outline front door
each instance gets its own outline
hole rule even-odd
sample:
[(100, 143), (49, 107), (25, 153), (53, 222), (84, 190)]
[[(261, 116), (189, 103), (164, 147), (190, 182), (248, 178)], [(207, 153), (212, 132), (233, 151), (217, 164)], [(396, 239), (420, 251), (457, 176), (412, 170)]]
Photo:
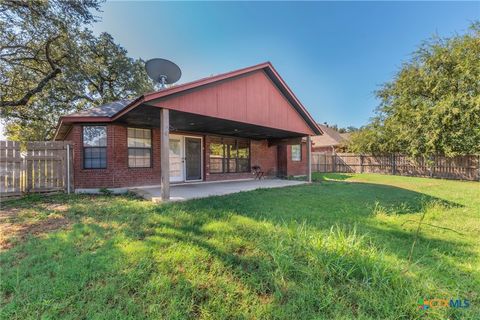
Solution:
[(175, 135), (170, 135), (169, 140), (169, 155), (170, 177), (170, 182), (179, 182), (184, 181), (184, 165), (183, 156), (184, 152), (183, 151), (183, 137)]
[(187, 181), (196, 180), (202, 180), (202, 139), (195, 137), (185, 137), (185, 176)]
[(170, 182), (178, 182), (202, 180), (202, 138), (170, 134), (169, 139), (169, 153), (170, 175)]

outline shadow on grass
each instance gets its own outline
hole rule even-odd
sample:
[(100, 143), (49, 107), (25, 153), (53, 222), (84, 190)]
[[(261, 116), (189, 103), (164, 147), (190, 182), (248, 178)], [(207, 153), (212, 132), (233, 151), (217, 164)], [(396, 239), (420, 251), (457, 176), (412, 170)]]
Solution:
[(345, 183), (333, 181), (284, 188), (272, 189), (262, 189), (251, 192), (242, 192), (226, 196), (218, 196), (175, 204), (180, 208), (203, 209), (207, 210), (214, 209), (218, 211), (232, 211), (242, 215), (266, 219), (273, 222), (281, 222), (287, 219), (308, 218), (309, 222), (321, 222), (325, 217), (337, 219), (340, 223), (344, 218), (364, 218), (377, 213), (376, 209), (388, 214), (412, 214), (421, 213), (423, 208), (428, 204), (435, 203), (446, 208), (463, 207), (461, 204), (418, 192), (394, 186), (360, 182), (353, 182)]
[[(201, 217), (190, 216), (189, 225), (178, 225), (173, 212), (162, 219), (148, 224), (153, 232), (139, 240), (134, 229), (145, 228), (148, 218), (138, 225), (133, 223), (114, 230), (99, 226), (103, 223), (77, 224), (71, 231), (54, 235), (47, 239), (33, 239), (25, 245), (29, 253), (22, 258), (15, 257), (15, 251), (1, 255), (3, 263), (12, 266), (3, 274), (7, 281), (2, 284), (2, 292), (7, 298), (1, 315), (8, 318), (14, 314), (24, 318), (32, 314), (55, 318), (64, 316), (112, 318), (137, 317), (190, 318), (212, 315), (229, 318), (244, 317), (309, 319), (318, 314), (331, 318), (340, 312), (345, 316), (403, 314), (410, 317), (414, 316), (414, 308), (402, 309), (411, 297), (411, 292), (418, 292), (412, 281), (402, 278), (397, 270), (359, 244), (343, 249), (344, 255), (334, 247), (316, 246), (305, 238), (302, 232), (291, 234), (286, 230), (268, 225), (258, 225), (255, 220), (234, 217), (228, 222), (235, 227), (227, 231), (221, 228), (207, 229), (210, 223)], [(410, 290), (396, 294), (387, 309), (379, 304), (375, 308), (375, 300), (389, 298), (397, 285)], [(357, 300), (357, 291), (351, 287), (356, 284), (368, 291), (361, 305)], [(331, 235), (340, 241), (344, 235)], [(151, 302), (158, 304), (152, 310)], [(340, 245), (349, 245), (349, 240)]]
[(312, 179), (314, 182), (323, 181), (335, 180), (338, 181), (344, 181), (349, 179), (353, 177), (353, 175), (352, 174), (344, 173), (318, 173), (318, 172), (312, 174)]
[[(67, 313), (76, 317), (120, 318), (124, 317), (181, 318), (213, 314), (225, 318), (291, 318), (306, 319), (321, 315), (326, 318), (344, 317), (403, 318), (416, 318), (415, 301), (428, 293), (410, 278), (401, 275), (399, 266), (385, 260), (378, 248), (383, 248), (404, 258), (411, 243), (411, 232), (398, 229), (384, 229), (368, 224), (367, 220), (380, 207), (392, 214), (419, 214), (425, 204), (433, 201), (446, 206), (459, 206), (454, 203), (401, 188), (376, 184), (327, 182), (320, 184), (249, 192), (158, 206), (129, 198), (111, 197), (59, 197), (59, 202), (66, 201), (72, 206), (67, 213), (76, 223), (72, 230), (56, 234), (46, 239), (33, 239), (21, 246), (0, 255), (5, 282), (0, 286), (7, 304), (2, 303), (2, 316), (38, 314), (48, 317), (60, 317)], [(417, 249), (421, 252), (434, 246), (457, 252), (465, 259), (471, 253), (470, 248), (447, 240), (429, 239), (422, 235)], [(331, 225), (358, 226), (358, 234), (330, 231)], [(374, 246), (361, 239), (365, 231), (376, 237)], [(432, 265), (432, 273), (438, 272)]]

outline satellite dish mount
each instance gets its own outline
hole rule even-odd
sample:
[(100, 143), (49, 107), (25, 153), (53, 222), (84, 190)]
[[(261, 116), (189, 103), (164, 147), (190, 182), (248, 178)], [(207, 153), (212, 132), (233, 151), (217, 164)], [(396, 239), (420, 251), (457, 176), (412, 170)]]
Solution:
[(180, 79), (181, 75), (181, 69), (174, 63), (168, 60), (159, 58), (155, 58), (147, 61), (145, 65), (146, 70), (149, 77), (154, 81), (159, 84), (161, 89), (165, 89), (168, 84), (172, 84), (176, 82)]

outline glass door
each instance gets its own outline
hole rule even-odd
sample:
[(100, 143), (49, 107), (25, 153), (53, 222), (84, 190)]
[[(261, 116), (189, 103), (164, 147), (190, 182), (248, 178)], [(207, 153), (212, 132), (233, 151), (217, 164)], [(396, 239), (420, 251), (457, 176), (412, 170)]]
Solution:
[(185, 166), (186, 180), (190, 181), (193, 180), (202, 180), (202, 139), (195, 137), (185, 137)]
[(183, 153), (183, 136), (170, 135), (169, 140), (169, 155), (170, 177), (170, 182), (179, 182), (184, 181), (184, 176)]

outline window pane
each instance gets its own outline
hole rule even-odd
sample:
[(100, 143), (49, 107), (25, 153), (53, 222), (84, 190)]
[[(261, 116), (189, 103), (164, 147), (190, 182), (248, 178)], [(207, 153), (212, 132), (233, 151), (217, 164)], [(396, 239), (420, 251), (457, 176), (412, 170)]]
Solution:
[(249, 164), (249, 159), (238, 159), (238, 172), (248, 172), (250, 171)]
[(83, 129), (83, 145), (86, 147), (103, 147), (107, 145), (107, 135), (106, 126), (84, 126)]
[(238, 158), (249, 158), (249, 145), (248, 141), (240, 141), (242, 140), (238, 141)]
[(128, 135), (127, 144), (129, 148), (128, 151), (128, 163), (129, 167), (151, 167), (151, 129), (132, 128), (128, 128)]
[(235, 158), (236, 156), (236, 141), (233, 139), (224, 138), (223, 141), (223, 142), (225, 146), (225, 157), (228, 158)]
[(151, 165), (151, 149), (147, 148), (135, 149), (137, 148), (129, 148), (128, 151), (128, 161), (129, 167), (150, 167)]
[(150, 148), (151, 146), (151, 131), (150, 129), (128, 128), (128, 137), (127, 141), (128, 147), (145, 148)]
[(223, 144), (219, 143), (210, 143), (210, 154), (211, 156), (215, 156), (217, 158), (223, 158)]
[(249, 151), (249, 140), (226, 138), (212, 138), (210, 145), (210, 172), (215, 173), (230, 172), (228, 173), (241, 172), (249, 172), (249, 160), (250, 156)]
[(86, 169), (101, 168), (106, 168), (106, 147), (85, 147), (84, 150), (84, 168)]
[(291, 148), (291, 155), (292, 161), (301, 161), (301, 145), (292, 145)]
[(234, 173), (235, 171), (236, 173), (236, 159), (229, 159), (228, 162), (229, 163), (228, 172)]
[(220, 138), (214, 138), (210, 144), (209, 146), (210, 152), (210, 172), (213, 173), (223, 173), (224, 146)]

